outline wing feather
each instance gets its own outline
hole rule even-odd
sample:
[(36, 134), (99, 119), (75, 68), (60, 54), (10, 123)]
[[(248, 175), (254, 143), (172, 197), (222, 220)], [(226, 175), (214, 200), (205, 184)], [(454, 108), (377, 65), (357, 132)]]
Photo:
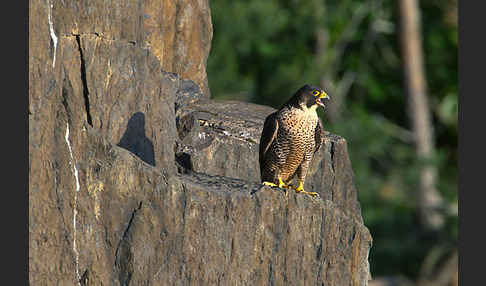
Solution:
[(262, 166), (265, 155), (269, 148), (271, 144), (274, 140), (276, 137), (278, 129), (277, 112), (273, 112), (275, 113), (270, 114), (265, 120), (261, 136), (259, 150), (259, 160), (260, 166)]

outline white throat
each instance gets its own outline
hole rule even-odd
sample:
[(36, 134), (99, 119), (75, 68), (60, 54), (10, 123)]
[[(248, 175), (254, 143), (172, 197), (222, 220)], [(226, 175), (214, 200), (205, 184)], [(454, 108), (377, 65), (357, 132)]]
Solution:
[(313, 105), (309, 108), (307, 109), (310, 110), (312, 112), (316, 112), (316, 111), (318, 107), (318, 105)]
[(310, 107), (307, 107), (307, 105), (303, 104), (300, 105), (301, 107), (304, 111), (304, 112), (308, 113), (308, 112), (312, 113), (316, 113), (317, 115), (316, 109), (317, 111), (318, 105), (315, 105), (315, 104)]

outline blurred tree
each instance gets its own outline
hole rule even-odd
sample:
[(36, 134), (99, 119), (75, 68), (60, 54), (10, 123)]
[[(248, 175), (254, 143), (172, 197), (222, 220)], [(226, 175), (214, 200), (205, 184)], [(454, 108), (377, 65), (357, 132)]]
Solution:
[[(329, 105), (327, 112), (330, 122), (338, 122), (341, 117), (341, 111), (344, 100), (356, 78), (356, 72), (352, 70), (346, 71), (340, 78), (339, 73), (343, 61), (341, 59), (346, 48), (355, 37), (359, 26), (370, 12), (370, 6), (365, 3), (358, 3), (356, 10), (349, 21), (345, 26), (343, 30), (335, 40), (331, 41), (328, 29), (327, 21), (320, 20), (316, 21), (315, 35), (316, 41), (315, 55), (316, 67), (316, 72), (320, 73), (319, 82), (321, 87), (325, 88), (330, 95), (332, 94), (333, 104)], [(326, 19), (326, 15), (323, 1), (318, 1), (319, 5), (314, 9), (317, 19)], [(340, 12), (344, 17), (348, 17), (347, 12), (338, 9), (337, 12)]]
[[(408, 100), (408, 110), (414, 134), (414, 139), (418, 158), (424, 162), (431, 159), (435, 153), (433, 129), (431, 123), (426, 87), (426, 81), (423, 63), (422, 41), (420, 13), (417, 0), (399, 0), (401, 36), (401, 45), (402, 57), (404, 65), (404, 75)], [(440, 207), (442, 206), (442, 199), (436, 188), (437, 168), (435, 165), (428, 163), (420, 171), (420, 180), (418, 193), (417, 197), (421, 223), (426, 228), (434, 231), (442, 227), (444, 220)]]

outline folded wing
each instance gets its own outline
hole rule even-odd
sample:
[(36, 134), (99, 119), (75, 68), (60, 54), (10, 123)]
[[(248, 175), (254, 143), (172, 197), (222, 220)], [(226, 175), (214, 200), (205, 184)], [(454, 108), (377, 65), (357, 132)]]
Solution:
[(261, 136), (259, 150), (259, 158), (260, 168), (262, 168), (266, 152), (267, 152), (270, 146), (275, 139), (277, 134), (278, 129), (277, 112), (273, 112), (275, 113), (270, 114), (265, 120)]

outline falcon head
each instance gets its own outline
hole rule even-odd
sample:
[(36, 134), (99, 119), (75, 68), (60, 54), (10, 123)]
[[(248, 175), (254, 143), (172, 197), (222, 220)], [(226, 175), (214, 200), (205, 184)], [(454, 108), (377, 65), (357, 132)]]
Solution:
[(297, 91), (294, 95), (289, 101), (289, 105), (293, 105), (299, 107), (305, 106), (308, 108), (312, 108), (314, 109), (320, 106), (324, 108), (325, 106), (323, 102), (325, 100), (329, 100), (330, 98), (328, 94), (323, 90), (315, 86), (310, 85), (306, 84)]

